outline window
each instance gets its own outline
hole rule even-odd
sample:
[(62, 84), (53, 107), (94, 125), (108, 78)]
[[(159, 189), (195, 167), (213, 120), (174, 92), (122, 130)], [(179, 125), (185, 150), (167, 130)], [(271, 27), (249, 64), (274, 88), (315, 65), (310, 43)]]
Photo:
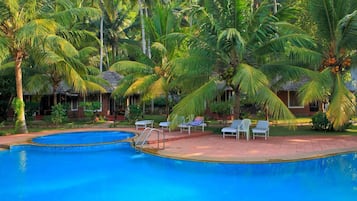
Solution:
[(296, 91), (288, 91), (288, 107), (291, 108), (304, 108), (304, 106), (300, 104), (299, 100), (298, 99), (298, 95)]
[[(86, 108), (83, 110), (88, 111), (93, 111), (95, 110), (97, 112), (101, 112), (102, 110), (102, 95), (100, 94), (90, 94), (84, 97), (86, 98), (84, 100), (86, 106), (87, 104), (90, 108)], [(96, 104), (100, 104), (99, 105), (97, 108), (96, 106)], [(96, 107), (95, 109), (93, 109), (91, 108)]]
[(74, 97), (71, 97), (71, 111), (78, 111), (78, 96)]
[(66, 94), (67, 96), (67, 104), (68, 102), (71, 110), (72, 111), (78, 111), (79, 103), (79, 94), (75, 94), (70, 93)]

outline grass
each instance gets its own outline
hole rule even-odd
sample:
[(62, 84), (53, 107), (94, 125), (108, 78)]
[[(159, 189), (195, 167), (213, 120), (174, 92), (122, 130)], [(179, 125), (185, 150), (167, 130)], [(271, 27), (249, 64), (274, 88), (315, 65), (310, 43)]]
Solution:
[[(331, 131), (326, 132), (322, 131), (317, 131), (312, 129), (310, 123), (312, 118), (304, 117), (295, 119), (294, 126), (287, 126), (288, 122), (283, 120), (273, 121), (270, 130), (270, 136), (287, 136), (310, 135), (357, 135), (357, 125), (352, 125), (350, 128), (343, 132)], [(38, 132), (43, 130), (54, 129), (59, 129), (82, 128), (91, 127), (106, 122), (99, 122), (95, 123), (86, 121), (79, 121), (67, 122), (63, 124), (56, 126), (52, 125), (46, 121), (29, 121), (28, 126), (29, 132)], [(220, 121), (208, 121), (208, 127), (205, 129), (212, 132), (216, 134), (221, 134), (221, 128), (227, 126), (227, 124), (224, 124)], [(0, 131), (0, 135), (9, 135), (13, 134), (14, 130), (13, 126), (11, 122), (7, 122), (6, 124), (2, 123)], [(166, 121), (165, 115), (145, 115), (142, 119), (150, 119), (154, 120), (154, 126), (158, 127), (159, 122)], [(112, 127), (134, 127), (134, 122), (124, 121), (116, 121)], [(257, 120), (252, 120), (254, 126)]]
[(330, 131), (324, 132), (326, 131), (320, 131), (314, 130), (310, 127), (312, 126), (298, 126), (295, 128), (290, 128), (286, 126), (271, 126), (270, 129), (270, 135), (273, 136), (289, 136), (308, 135), (356, 135), (357, 137), (357, 127), (355, 126), (353, 126), (345, 131)]

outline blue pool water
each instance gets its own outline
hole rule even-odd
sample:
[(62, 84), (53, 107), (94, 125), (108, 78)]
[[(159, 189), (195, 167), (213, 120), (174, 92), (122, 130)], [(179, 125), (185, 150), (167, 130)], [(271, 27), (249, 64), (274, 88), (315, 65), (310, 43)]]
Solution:
[(83, 144), (104, 143), (113, 142), (130, 138), (134, 136), (134, 134), (133, 133), (125, 132), (120, 132), (120, 134), (119, 135), (117, 131), (91, 131), (87, 132), (70, 132), (58, 134), (39, 137), (33, 139), (32, 141), (36, 143), (50, 145), (58, 144), (57, 145), (79, 144)]
[(223, 200), (256, 201), (357, 201), (357, 153), (344, 154), (325, 158), (294, 162), (258, 164), (232, 164), (188, 161), (176, 160), (154, 156), (139, 152), (132, 148), (128, 142), (122, 142), (110, 149), (91, 151), (82, 151), (74, 147), (71, 151), (50, 150), (39, 147), (20, 146), (9, 151), (0, 151), (0, 201), (127, 201), (168, 201), (172, 200), (187, 201), (219, 201)]

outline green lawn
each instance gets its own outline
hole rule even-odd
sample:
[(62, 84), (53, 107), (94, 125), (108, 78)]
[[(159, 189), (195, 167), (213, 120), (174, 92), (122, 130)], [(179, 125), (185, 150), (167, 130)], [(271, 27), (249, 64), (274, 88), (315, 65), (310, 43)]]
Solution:
[[(282, 120), (276, 121), (272, 121), (272, 124), (270, 128), (270, 136), (287, 136), (310, 135), (357, 135), (357, 125), (354, 125), (350, 128), (343, 132), (330, 131), (326, 132), (322, 131), (317, 131), (312, 129), (310, 123), (312, 118), (297, 118), (294, 124), (296, 126), (288, 126), (288, 122)], [(80, 121), (69, 122), (56, 126), (52, 125), (45, 121), (29, 121), (28, 124), (29, 132), (37, 132), (42, 130), (55, 129), (67, 129), (72, 128), (91, 127), (105, 122), (91, 123)], [(224, 127), (229, 125), (218, 121), (207, 121), (208, 125), (207, 130), (211, 131), (216, 134), (221, 134), (220, 130)], [(145, 115), (143, 119), (150, 119), (154, 120), (154, 126), (158, 127), (159, 122), (166, 121), (165, 115)], [(12, 123), (8, 122), (6, 127), (2, 126), (0, 130), (0, 135), (8, 135), (13, 133)], [(134, 127), (134, 123), (126, 121), (117, 121), (115, 127)], [(257, 120), (252, 120), (253, 128)]]

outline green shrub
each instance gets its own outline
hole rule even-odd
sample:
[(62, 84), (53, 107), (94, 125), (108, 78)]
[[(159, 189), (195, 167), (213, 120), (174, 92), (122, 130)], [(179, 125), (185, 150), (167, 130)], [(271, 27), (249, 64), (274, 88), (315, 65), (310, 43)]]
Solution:
[(51, 118), (51, 122), (56, 125), (60, 124), (64, 122), (67, 116), (66, 111), (65, 106), (63, 106), (63, 105), (59, 103), (59, 104), (52, 106)]
[(313, 129), (318, 130), (325, 130), (323, 131), (333, 130), (333, 127), (329, 120), (327, 118), (325, 113), (321, 112), (318, 112), (312, 116), (312, 125)]
[(232, 107), (230, 102), (215, 102), (211, 103), (209, 107), (211, 112), (215, 113), (221, 116), (222, 115), (229, 115), (231, 113), (231, 109)]
[(129, 108), (127, 112), (126, 117), (127, 118), (129, 122), (133, 122), (141, 118), (142, 118), (143, 114), (141, 107), (138, 105), (129, 105)]
[(94, 101), (92, 102), (80, 102), (80, 106), (84, 108), (84, 113), (85, 117), (89, 118), (90, 119), (92, 118), (95, 122), (96, 116), (97, 118), (97, 113), (100, 109), (101, 107), (101, 103), (98, 101)]
[(351, 126), (351, 123), (349, 122), (342, 126), (341, 128), (337, 129), (333, 128), (333, 124), (328, 120), (326, 114), (322, 112), (317, 112), (316, 114), (312, 116), (312, 125), (313, 129), (317, 130), (330, 131), (335, 130), (339, 131), (343, 131), (347, 129), (347, 128)]

